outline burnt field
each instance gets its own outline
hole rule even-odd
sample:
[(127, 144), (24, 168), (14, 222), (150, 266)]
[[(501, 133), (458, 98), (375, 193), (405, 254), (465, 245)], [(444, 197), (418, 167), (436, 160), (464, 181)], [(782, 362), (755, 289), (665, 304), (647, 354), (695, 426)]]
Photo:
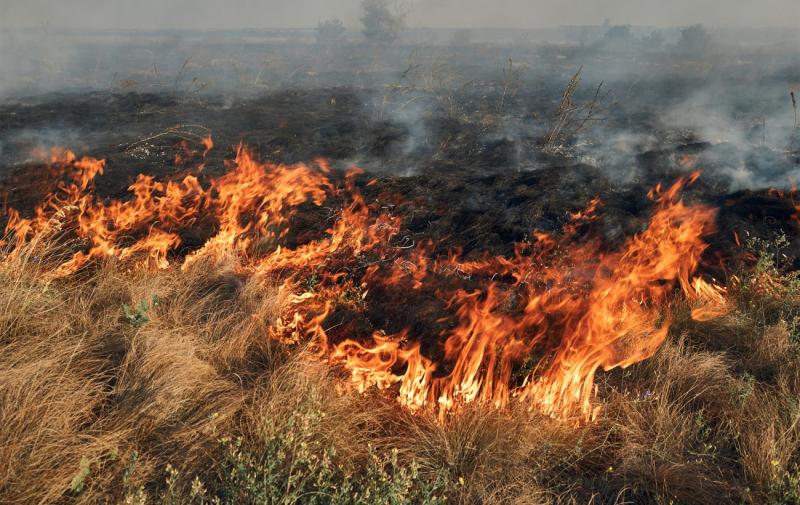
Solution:
[[(350, 69), (350, 86), (324, 85), (341, 77), (341, 71), (316, 74), (304, 63), (293, 82), (278, 82), (264, 89), (238, 88), (219, 93), (168, 88), (145, 80), (127, 85), (144, 91), (118, 89), (54, 92), (20, 98), (6, 98), (0, 109), (0, 152), (4, 205), (29, 210), (56, 182), (42, 176), (42, 163), (54, 146), (107, 161), (107, 172), (96, 181), (99, 196), (121, 198), (140, 172), (176, 181), (188, 173), (203, 150), (202, 139), (210, 135), (215, 146), (204, 161), (205, 176), (220, 176), (239, 145), (246, 145), (263, 161), (291, 164), (326, 158), (340, 173), (355, 165), (379, 181), (366, 192), (369, 197), (392, 195), (387, 203), (413, 202), (407, 233), (435, 238), (444, 251), (453, 246), (504, 251), (534, 230), (557, 231), (570, 213), (582, 209), (596, 195), (606, 203), (606, 237), (613, 242), (640, 229), (640, 215), (647, 210), (647, 189), (699, 169), (703, 174), (692, 196), (721, 208), (719, 241), (728, 247), (732, 228), (761, 233), (780, 231), (792, 235), (793, 202), (768, 190), (792, 188), (800, 157), (789, 90), (800, 77), (775, 63), (763, 70), (757, 53), (750, 62), (718, 63), (661, 55), (656, 75), (645, 74), (650, 68), (638, 60), (621, 70), (625, 54), (571, 55), (574, 64), (534, 54), (521, 54), (539, 64), (515, 69), (513, 59), (475, 68), (458, 66), (477, 49), (431, 49), (415, 63), (413, 46), (408, 62), (399, 61), (402, 49), (394, 49), (379, 68)], [(573, 75), (588, 61), (570, 101), (571, 109), (559, 117), (559, 105)], [(214, 70), (199, 65), (194, 71), (182, 69), (176, 79), (190, 81)], [(566, 127), (547, 139), (561, 120)], [(435, 82), (425, 72), (444, 74)], [(502, 52), (483, 49), (496, 58)], [(466, 79), (470, 70), (480, 79)]]
[(9, 288), (0, 297), (0, 420), (0, 500), (12, 503), (709, 503), (798, 503), (800, 435), (796, 399), (800, 391), (800, 196), (793, 184), (800, 173), (800, 130), (797, 123), (798, 55), (783, 45), (722, 43), (695, 53), (683, 46), (636, 47), (606, 38), (596, 43), (425, 41), (382, 47), (361, 44), (313, 45), (305, 32), (184, 35), (177, 42), (162, 35), (55, 34), (70, 43), (45, 55), (34, 39), (15, 76), (0, 79), (0, 220), (5, 228), (0, 278)]

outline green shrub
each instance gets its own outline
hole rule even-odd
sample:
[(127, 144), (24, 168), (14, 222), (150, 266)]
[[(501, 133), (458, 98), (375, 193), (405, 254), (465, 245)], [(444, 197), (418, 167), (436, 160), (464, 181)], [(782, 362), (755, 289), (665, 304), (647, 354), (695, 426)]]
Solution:
[(417, 465), (400, 463), (396, 448), (385, 455), (370, 445), (366, 462), (345, 461), (338, 457), (336, 449), (320, 437), (315, 425), (325, 416), (322, 411), (301, 407), (271, 436), (259, 441), (249, 441), (242, 437), (220, 439), (224, 456), (218, 476), (206, 482), (196, 477), (190, 482), (183, 480), (174, 467), (167, 464), (163, 486), (156, 501), (147, 498), (142, 487), (126, 490), (125, 504), (159, 503), (171, 505), (192, 504), (204, 505), (209, 504), (229, 505), (240, 504), (308, 504), (397, 505), (409, 503), (433, 505), (444, 502), (441, 484), (428, 482), (420, 476)]

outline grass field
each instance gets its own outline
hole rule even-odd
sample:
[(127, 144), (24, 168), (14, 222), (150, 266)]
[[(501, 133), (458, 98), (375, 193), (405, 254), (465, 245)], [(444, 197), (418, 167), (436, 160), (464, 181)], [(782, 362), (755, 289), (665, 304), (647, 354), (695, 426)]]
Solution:
[(754, 269), (731, 280), (728, 295), (733, 308), (727, 315), (710, 322), (695, 322), (679, 308), (670, 335), (652, 359), (599, 377), (596, 402), (603, 407), (595, 422), (571, 422), (548, 418), (515, 402), (503, 410), (475, 402), (440, 418), (427, 411), (412, 413), (373, 388), (362, 395), (343, 386), (342, 372), (307, 354), (302, 345), (287, 346), (267, 337), (286, 300), (277, 288), (232, 275), (235, 260), (151, 272), (126, 269), (108, 262), (65, 280), (52, 280), (40, 256), (43, 246), (5, 255), (0, 267), (0, 488), (2, 503), (710, 503), (721, 501), (782, 504), (800, 501), (799, 432), (798, 278), (780, 268), (780, 242), (750, 244), (759, 259)]

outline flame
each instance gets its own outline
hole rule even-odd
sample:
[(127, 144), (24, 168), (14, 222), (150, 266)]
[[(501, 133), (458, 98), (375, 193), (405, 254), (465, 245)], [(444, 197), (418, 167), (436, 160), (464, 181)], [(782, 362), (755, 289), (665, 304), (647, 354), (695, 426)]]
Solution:
[(204, 150), (202, 154), (203, 158), (207, 157), (207, 156), (214, 147), (214, 143), (211, 135), (209, 134), (201, 138), (201, 142), (204, 147)]
[(768, 195), (772, 197), (784, 200), (787, 200), (794, 210), (791, 219), (795, 224), (796, 226), (800, 226), (800, 197), (800, 192), (795, 181), (789, 178), (790, 190), (783, 190), (776, 188), (770, 188), (768, 191)]
[[(530, 240), (515, 244), (513, 256), (476, 255), (466, 260), (458, 249), (439, 256), (431, 240), (410, 244), (401, 237), (402, 220), (377, 202), (368, 202), (358, 189), (359, 169), (351, 169), (339, 183), (323, 159), (310, 164), (280, 165), (261, 162), (245, 146), (239, 146), (224, 175), (213, 179), (197, 173), (164, 182), (143, 174), (129, 187), (130, 199), (103, 199), (94, 192), (94, 179), (103, 173), (106, 162), (65, 151), (53, 154), (50, 165), (63, 180), (34, 210), (31, 218), (9, 209), (6, 229), (16, 251), (56, 236), (55, 230), (77, 240), (80, 249), (54, 265), (52, 276), (65, 277), (109, 257), (135, 268), (166, 268), (174, 262), (186, 269), (202, 260), (213, 263), (236, 256), (239, 274), (280, 283), (287, 305), (268, 336), (288, 344), (309, 341), (319, 349), (319, 356), (341, 366), (359, 391), (372, 387), (394, 391), (400, 403), (411, 409), (436, 408), (442, 415), (464, 403), (479, 401), (502, 407), (517, 400), (554, 417), (590, 419), (598, 410), (593, 404), (596, 371), (628, 366), (650, 357), (669, 333), (672, 303), (682, 296), (693, 305), (692, 316), (703, 321), (726, 312), (725, 289), (694, 275), (707, 245), (703, 238), (714, 232), (715, 210), (704, 205), (686, 205), (680, 198), (681, 191), (700, 176), (698, 171), (665, 188), (659, 184), (648, 193), (655, 206), (646, 229), (612, 252), (590, 230), (601, 217), (602, 200), (594, 198), (585, 209), (572, 213), (559, 235), (532, 231)], [(437, 315), (427, 332), (412, 328), (391, 332), (364, 329), (354, 319), (368, 319), (378, 306), (387, 311), (394, 304), (400, 316), (413, 309), (415, 296), (428, 301)], [(302, 206), (317, 219), (309, 226), (294, 225)], [(214, 145), (208, 135), (203, 159)]]
[(695, 166), (698, 158), (696, 155), (690, 154), (683, 154), (677, 157), (677, 162), (681, 167), (686, 168), (690, 168)]
[[(515, 281), (511, 287), (502, 287), (499, 282), (489, 282), (485, 290), (457, 291), (450, 300), (458, 325), (445, 336), (443, 361), (450, 373), (434, 378), (435, 362), (419, 355), (419, 345), (404, 349), (400, 343), (408, 337), (373, 337), (372, 347), (348, 340), (336, 347), (333, 358), (341, 358), (361, 390), (371, 385), (382, 388), (399, 381), (401, 401), (413, 408), (436, 402), (444, 411), (464, 402), (482, 401), (504, 406), (515, 396), (553, 416), (591, 416), (596, 412), (591, 406), (594, 376), (598, 368), (625, 367), (651, 356), (667, 335), (670, 319), (668, 303), (676, 285), (691, 299), (707, 303), (694, 314), (704, 318), (724, 312), (723, 290), (698, 278), (689, 279), (707, 246), (701, 238), (714, 231), (715, 210), (704, 206), (686, 206), (676, 197), (685, 184), (693, 182), (699, 174), (692, 174), (665, 190), (658, 186), (650, 193), (658, 206), (646, 231), (630, 239), (620, 251), (602, 254), (598, 240), (565, 250), (582, 220), (593, 220), (600, 201), (593, 201), (584, 213), (575, 213), (560, 240), (538, 233), (539, 251), (526, 255), (526, 246), (518, 244), (515, 258), (495, 258), (460, 264), (457, 270), (474, 274), (493, 272), (511, 276)], [(539, 361), (518, 387), (513, 388), (513, 373), (536, 351), (554, 351), (552, 359)], [(506, 308), (520, 295), (526, 302), (514, 313)], [(392, 375), (389, 370), (406, 364), (406, 371)], [(454, 266), (458, 261), (452, 257), (447, 262)]]

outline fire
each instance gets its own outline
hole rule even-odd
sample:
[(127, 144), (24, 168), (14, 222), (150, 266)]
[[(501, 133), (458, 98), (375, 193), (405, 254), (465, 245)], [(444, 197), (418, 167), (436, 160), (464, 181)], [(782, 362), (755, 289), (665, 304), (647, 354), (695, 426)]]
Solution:
[(681, 167), (688, 168), (694, 167), (697, 161), (697, 156), (692, 154), (683, 154), (677, 157), (677, 162)]
[[(684, 298), (693, 305), (692, 316), (703, 321), (726, 312), (725, 289), (694, 275), (708, 244), (703, 239), (714, 231), (715, 209), (702, 205), (686, 205), (679, 193), (699, 176), (697, 172), (665, 188), (657, 186), (649, 194), (655, 206), (646, 229), (612, 252), (591, 231), (593, 222), (601, 219), (602, 200), (595, 199), (582, 211), (573, 213), (559, 235), (532, 231), (530, 240), (515, 245), (513, 256), (484, 255), (467, 260), (457, 250), (438, 256), (431, 241), (408, 244), (401, 239), (402, 219), (359, 193), (357, 182), (363, 171), (354, 168), (338, 183), (325, 161), (287, 166), (261, 162), (241, 145), (221, 178), (202, 177), (199, 169), (177, 181), (163, 181), (141, 174), (130, 187), (129, 200), (103, 199), (94, 192), (94, 179), (103, 173), (106, 162), (64, 151), (54, 155), (50, 166), (63, 180), (35, 209), (31, 218), (10, 209), (6, 225), (12, 254), (46, 240), (75, 240), (78, 250), (53, 265), (52, 277), (66, 277), (109, 257), (135, 268), (166, 268), (175, 262), (185, 269), (204, 259), (213, 263), (235, 256), (240, 274), (279, 283), (287, 296), (285, 309), (268, 336), (287, 343), (312, 342), (324, 358), (348, 371), (351, 383), (361, 391), (373, 387), (392, 392), (409, 409), (437, 408), (442, 415), (464, 403), (479, 401), (502, 407), (517, 400), (554, 417), (592, 418), (596, 371), (628, 366), (652, 356), (670, 330), (672, 302)], [(428, 300), (431, 331), (408, 328), (393, 332), (375, 329), (369, 314), (401, 304), (399, 311), (413, 310), (415, 297)], [(292, 224), (301, 208), (319, 217), (317, 229), (299, 230)], [(203, 161), (214, 144), (210, 137), (203, 139)]]
[[(690, 279), (707, 245), (701, 238), (714, 231), (715, 210), (702, 206), (687, 206), (677, 199), (680, 190), (700, 174), (693, 174), (667, 189), (655, 188), (651, 195), (658, 205), (646, 231), (630, 239), (619, 252), (603, 253), (597, 240), (569, 247), (581, 221), (592, 220), (600, 202), (594, 200), (586, 212), (574, 214), (561, 240), (540, 234), (532, 252), (519, 244), (514, 258), (489, 258), (485, 261), (459, 264), (459, 270), (490, 277), (497, 273), (509, 275), (516, 281), (506, 286), (490, 281), (484, 289), (469, 292), (458, 290), (449, 301), (458, 325), (444, 336), (444, 361), (450, 373), (435, 378), (436, 364), (420, 355), (418, 346), (402, 348), (406, 336), (393, 337), (373, 336), (372, 347), (348, 340), (336, 347), (333, 357), (342, 359), (361, 389), (371, 385), (381, 387), (400, 382), (400, 400), (412, 408), (436, 402), (444, 411), (464, 402), (482, 401), (504, 406), (515, 396), (554, 416), (592, 416), (591, 400), (596, 370), (625, 367), (651, 356), (667, 335), (670, 319), (669, 302), (676, 285), (690, 298), (708, 306), (721, 300), (722, 291), (699, 278)], [(530, 356), (548, 351), (554, 355), (540, 360), (515, 388), (512, 375)], [(407, 366), (402, 373), (389, 374), (398, 364)], [(711, 310), (698, 309), (698, 317), (711, 315)], [(518, 310), (507, 309), (519, 297)]]
[(790, 190), (781, 190), (777, 188), (770, 188), (768, 192), (769, 195), (775, 198), (788, 201), (794, 210), (791, 219), (796, 225), (800, 225), (800, 202), (798, 196), (800, 196), (796, 182), (790, 179), (789, 181), (790, 185)]

